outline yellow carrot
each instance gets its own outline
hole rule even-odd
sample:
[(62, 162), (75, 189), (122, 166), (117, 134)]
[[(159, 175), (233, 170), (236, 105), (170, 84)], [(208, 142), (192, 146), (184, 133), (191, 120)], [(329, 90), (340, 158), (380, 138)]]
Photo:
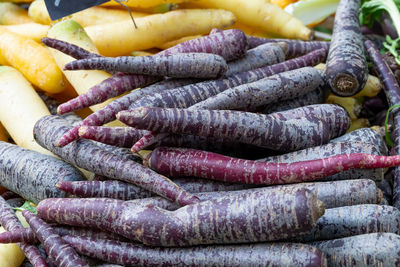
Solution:
[(53, 58), (50, 54), (47, 48), (29, 38), (20, 35), (9, 31), (4, 28), (0, 28), (0, 62), (5, 63), (14, 67), (20, 71), (32, 84), (47, 92), (56, 93), (63, 91), (65, 87), (64, 77), (61, 71), (56, 64)]
[(157, 46), (157, 48), (163, 49), (161, 50), (167, 49), (180, 43), (190, 40), (198, 38), (202, 36), (203, 35), (190, 35), (192, 36), (187, 36), (180, 38), (179, 39), (168, 42), (162, 44)]
[(247, 35), (252, 36), (264, 38), (283, 38), (280, 36), (276, 36), (272, 34), (266, 32), (262, 30), (258, 27), (254, 27), (246, 25), (238, 21), (235, 24), (230, 27), (230, 28), (234, 29), (238, 29), (242, 31)]
[(335, 104), (339, 105), (346, 109), (351, 119), (353, 120), (357, 119), (362, 107), (360, 102), (355, 98), (351, 97), (342, 97), (331, 94), (332, 95), (329, 95), (326, 101), (326, 103)]
[(130, 56), (150, 56), (155, 54), (156, 53), (152, 53), (147, 51), (134, 51), (130, 53)]
[(270, 0), (270, 3), (274, 4), (282, 8), (284, 8), (288, 5), (292, 3), (297, 2), (297, 0)]
[(10, 25), (0, 26), (3, 27), (9, 31), (29, 38), (32, 39), (37, 42), (40, 42), (41, 38), (46, 37), (50, 26), (32, 22), (32, 23), (19, 24), (15, 25)]
[[(69, 18), (74, 20), (84, 27), (86, 26), (93, 25), (110, 23), (119, 21), (131, 19), (128, 11), (120, 9), (109, 9), (95, 6), (70, 15)], [(52, 22), (46, 7), (44, 0), (34, 0), (29, 7), (28, 13), (32, 20), (36, 21), (35, 22), (48, 25)], [(138, 12), (132, 12), (133, 18), (137, 18), (146, 16), (149, 14)]]
[[(97, 49), (82, 27), (76, 22), (72, 20), (65, 20), (57, 23), (51, 27), (48, 33), (48, 37), (49, 37), (61, 40), (74, 44), (94, 53), (98, 53)], [(108, 78), (112, 75), (104, 71), (92, 70), (83, 70), (81, 71), (63, 71), (67, 79), (79, 95), (87, 92), (90, 88)], [(73, 58), (55, 49), (50, 49), (52, 54), (59, 67), (62, 68), (68, 63), (74, 60)], [(90, 107), (91, 110), (95, 111), (103, 107), (114, 99), (111, 99), (103, 103)], [(120, 122), (118, 125), (122, 125)]]
[(0, 122), (0, 141), (6, 141), (7, 143), (8, 139), (8, 134), (6, 130), (2, 124)]
[(368, 126), (370, 125), (368, 119), (364, 118), (360, 118), (352, 120), (352, 122), (347, 132), (348, 133), (355, 130), (362, 128), (370, 127)]
[[(25, 258), (24, 254), (18, 246), (17, 244), (12, 243), (10, 244), (0, 244), (0, 267), (18, 267), (21, 265)], [(4, 227), (0, 227), (0, 233), (6, 232), (5, 231)]]
[(269, 33), (277, 34), (289, 38), (296, 38), (308, 40), (312, 37), (312, 31), (303, 24), (300, 20), (286, 12), (277, 5), (269, 3), (265, 0), (248, 0), (244, 1), (240, 0), (197, 0), (192, 2), (195, 6), (199, 6), (207, 8), (216, 8), (228, 10), (234, 13), (237, 18), (241, 23), (258, 28)]
[[(162, 4), (171, 3), (179, 3), (188, 2), (192, 0), (127, 0), (122, 3), (129, 7), (138, 8), (148, 8), (157, 6)], [(101, 5), (104, 6), (110, 6), (114, 7), (116, 6), (120, 6), (120, 4), (116, 1), (109, 1)]]
[(189, 10), (176, 10), (161, 14), (157, 14), (135, 19), (138, 28), (134, 27), (131, 20), (86, 27), (85, 30), (102, 55), (109, 56), (117, 56), (129, 54), (131, 51), (140, 50), (144, 50), (161, 45), (167, 42), (178, 39), (185, 36), (203, 34), (208, 34), (212, 28), (225, 28), (231, 26), (237, 20), (231, 12), (223, 10), (197, 9), (191, 9)]
[(7, 25), (17, 24), (28, 23), (33, 22), (31, 18), (28, 15), (27, 11), (15, 4), (7, 2), (0, 2), (0, 24)]
[(50, 115), (49, 111), (30, 83), (26, 80), (24, 76), (14, 68), (7, 66), (0, 66), (0, 121), (17, 145), (25, 148), (30, 149), (46, 154), (51, 154), (48, 150), (43, 148), (37, 144), (33, 137), (33, 127), (37, 120), (44, 116)]

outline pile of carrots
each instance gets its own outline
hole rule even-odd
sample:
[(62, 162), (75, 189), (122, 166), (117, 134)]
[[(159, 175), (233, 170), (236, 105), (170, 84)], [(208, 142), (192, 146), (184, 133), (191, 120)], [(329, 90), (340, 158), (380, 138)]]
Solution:
[[(75, 13), (57, 21), (51, 21), (43, 0), (35, 0), (27, 4), (0, 2), (0, 211), (0, 266), (344, 266), (396, 266), (400, 259), (400, 206), (398, 198), (400, 156), (398, 138), (394, 140), (394, 148), (390, 152), (383, 123), (367, 118), (366, 103), (381, 103), (382, 111), (400, 102), (400, 88), (393, 73), (379, 52), (380, 41), (361, 33), (358, 17), (359, 0), (341, 0), (337, 7), (331, 40), (312, 40), (315, 33), (300, 20), (281, 9), (294, 1), (130, 0), (122, 3), (130, 8), (131, 13), (113, 1)], [(399, 117), (395, 108), (390, 130), (395, 138), (398, 129)], [(375, 68), (368, 68), (367, 58)]]

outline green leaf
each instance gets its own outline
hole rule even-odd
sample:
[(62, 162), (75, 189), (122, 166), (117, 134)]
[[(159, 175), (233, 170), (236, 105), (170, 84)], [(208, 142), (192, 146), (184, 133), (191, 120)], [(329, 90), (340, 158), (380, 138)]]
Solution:
[(32, 202), (28, 201), (25, 201), (23, 205), (20, 207), (14, 208), (14, 210), (19, 211), (27, 210), (33, 212), (31, 213), (37, 214), (37, 211), (35, 206)]
[(395, 108), (400, 108), (400, 104), (396, 104), (396, 105), (391, 106), (387, 111), (385, 119), (385, 124), (384, 122), (385, 130), (385, 138), (387, 143), (389, 147), (393, 147), (394, 145), (394, 144), (391, 138), (387, 128), (389, 116), (389, 113)]

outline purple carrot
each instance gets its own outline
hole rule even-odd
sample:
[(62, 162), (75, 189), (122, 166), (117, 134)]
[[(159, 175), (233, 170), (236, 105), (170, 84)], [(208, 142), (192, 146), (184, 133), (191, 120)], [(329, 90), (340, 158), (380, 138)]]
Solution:
[[(156, 93), (144, 98), (138, 102), (136, 96), (131, 97), (130, 94), (114, 101), (102, 109), (90, 115), (83, 121), (83, 125), (101, 125), (114, 120), (116, 115), (119, 111), (128, 109), (131, 103), (137, 103), (137, 106), (158, 106), (175, 107), (173, 106), (187, 107), (203, 100), (210, 96), (214, 95), (227, 89), (242, 84), (255, 81), (262, 78), (286, 71), (303, 67), (316, 65), (324, 60), (326, 56), (326, 50), (322, 49), (310, 53), (302, 57), (253, 70), (248, 71), (226, 78), (189, 85), (162, 93)], [(77, 139), (79, 127), (75, 127), (68, 132), (59, 143), (60, 147)], [(281, 58), (277, 56), (277, 61)]]
[(326, 78), (331, 87), (333, 93), (340, 96), (352, 96), (359, 92), (364, 86), (367, 80), (368, 74), (368, 69), (364, 51), (363, 41), (359, 21), (358, 12), (361, 0), (341, 0), (336, 12), (332, 37), (326, 65)]
[(225, 74), (228, 68), (226, 61), (221, 56), (207, 53), (178, 53), (178, 54), (135, 57), (130, 56), (112, 57), (106, 57), (92, 58), (77, 60), (68, 63), (64, 66), (64, 70), (104, 70), (113, 72), (118, 71), (125, 73), (158, 76), (165, 76), (179, 78), (216, 78)]
[[(155, 195), (148, 191), (131, 184), (119, 181), (111, 180), (106, 181), (99, 181), (63, 182), (57, 183), (57, 187), (62, 190), (78, 197), (86, 198), (91, 197), (102, 197), (127, 200), (146, 198)], [(184, 179), (173, 179), (174, 182), (190, 193), (194, 193), (214, 191), (226, 191), (243, 189), (249, 187), (245, 185), (232, 184), (215, 181), (210, 181), (194, 178), (190, 179), (186, 178)]]
[(52, 156), (43, 154), (32, 150), (25, 149), (16, 145), (4, 142), (0, 142), (0, 185), (1, 185), (16, 193), (25, 199), (37, 203), (41, 200), (50, 197), (66, 197), (65, 193), (61, 192), (54, 186), (58, 181), (67, 180), (76, 181), (85, 179), (83, 175), (78, 169), (63, 161)]
[(60, 51), (76, 59), (81, 59), (97, 57), (102, 57), (101, 55), (94, 53), (88, 51), (76, 45), (60, 40), (47, 37), (45, 37), (41, 39), (42, 43), (49, 47)]
[(311, 52), (315, 50), (323, 48), (324, 49), (329, 50), (330, 42), (322, 41), (306, 41), (286, 39), (275, 39), (263, 38), (251, 36), (247, 36), (249, 43), (249, 48), (254, 48), (259, 46), (263, 44), (270, 43), (284, 42), (288, 44), (288, 49), (287, 56), (290, 58), (294, 58)]
[(142, 245), (108, 240), (96, 240), (88, 238), (69, 236), (64, 236), (63, 239), (73, 247), (81, 254), (106, 261), (131, 266), (229, 266), (242, 267), (253, 266), (284, 266), (289, 262), (295, 266), (326, 266), (326, 260), (323, 254), (318, 250), (308, 245), (292, 243), (270, 243), (239, 245), (234, 245), (202, 246), (183, 248), (170, 248), (148, 247)]
[[(378, 155), (382, 155), (379, 150), (379, 148), (375, 144), (350, 141), (352, 142), (336, 142), (314, 147), (312, 147), (297, 151), (281, 155), (269, 157), (257, 160), (261, 162), (288, 163), (310, 160), (314, 160), (343, 154), (358, 153), (364, 153)], [(325, 177), (321, 180), (327, 181), (328, 180), (337, 180), (358, 179), (366, 177), (378, 182), (382, 180), (384, 175), (384, 169), (351, 169), (353, 170), (343, 171), (331, 176)]]
[(7, 200), (13, 198), (20, 197), (19, 195), (14, 192), (8, 190), (1, 194), (1, 197), (5, 200)]
[[(168, 55), (178, 53), (201, 52), (214, 54), (222, 56), (227, 61), (242, 57), (245, 53), (247, 49), (247, 39), (243, 32), (233, 29), (187, 41), (165, 50), (156, 55)], [(59, 109), (59, 114), (76, 110), (103, 102), (107, 99), (120, 95), (125, 92), (137, 88), (143, 87), (162, 79), (156, 77), (141, 75), (124, 74), (118, 73), (91, 88), (88, 92), (77, 97), (69, 102), (66, 102), (62, 108), (66, 110)], [(74, 106), (72, 107), (68, 107), (70, 102)]]
[(90, 141), (82, 139), (66, 147), (60, 148), (55, 145), (57, 141), (63, 135), (70, 129), (66, 121), (59, 117), (55, 116), (45, 116), (36, 123), (34, 129), (34, 138), (40, 145), (48, 149), (66, 161), (70, 163), (103, 176), (132, 183), (144, 188), (169, 199), (174, 202), (176, 201), (179, 205), (184, 205), (194, 203), (199, 200), (179, 187), (167, 178), (162, 176), (139, 164), (120, 155), (107, 151)]
[[(15, 214), (14, 210), (11, 207), (1, 196), (0, 198), (0, 225), (8, 231), (16, 231), (20, 230), (24, 228)], [(36, 246), (25, 243), (18, 243), (18, 245), (24, 253), (27, 258), (34, 266), (43, 267), (47, 267), (45, 259), (42, 256), (39, 250)]]
[(151, 205), (146, 206), (135, 200), (131, 201), (92, 198), (88, 199), (45, 199), (37, 207), (38, 215), (47, 221), (73, 225), (99, 228), (119, 234), (132, 240), (137, 240), (146, 245), (157, 246), (188, 246), (204, 244), (218, 244), (263, 242), (292, 237), (308, 231), (314, 226), (316, 221), (324, 212), (324, 205), (310, 191), (302, 189), (290, 194), (276, 190), (254, 191), (205, 201), (183, 207), (173, 211), (168, 211)]
[(122, 111), (118, 113), (118, 119), (126, 124), (140, 129), (142, 128), (156, 132), (182, 133), (230, 139), (235, 141), (276, 150), (285, 151), (296, 150), (312, 146), (320, 145), (326, 143), (331, 139), (342, 134), (348, 129), (350, 121), (347, 112), (342, 108), (337, 106), (334, 112), (328, 112), (326, 117), (307, 116), (294, 118), (292, 116), (293, 110), (287, 111), (272, 115), (255, 114), (255, 113), (225, 110), (205, 110), (171, 109), (141, 107), (131, 111)]
[(311, 181), (338, 173), (342, 171), (358, 168), (386, 168), (400, 165), (400, 155), (392, 156), (384, 156), (362, 153), (355, 153), (338, 155), (319, 159), (289, 163), (262, 162), (233, 158), (210, 152), (190, 149), (158, 147), (151, 152), (144, 160), (144, 164), (156, 171), (165, 175), (174, 177), (185, 176), (192, 176), (229, 182), (251, 184), (281, 184), (299, 182)]
[(24, 210), (22, 213), (25, 218), (40, 242), (41, 242), (47, 253), (56, 264), (56, 265), (60, 267), (85, 266), (89, 267), (89, 265), (76, 253), (74, 249), (65, 242), (60, 237), (51, 226), (46, 223), (41, 219), (30, 211)]
[(21, 207), (25, 202), (25, 200), (23, 198), (19, 197), (17, 198), (12, 198), (7, 200), (7, 202), (10, 206), (14, 208)]
[[(75, 236), (85, 237), (99, 239), (108, 239), (124, 241), (127, 239), (114, 233), (106, 232), (79, 227), (63, 226), (52, 225), (53, 230), (60, 236), (70, 235)], [(38, 242), (38, 240), (34, 232), (31, 228), (25, 228), (16, 230), (0, 233), (0, 243), (12, 243), (23, 242), (32, 244)]]
[(314, 242), (309, 244), (318, 248), (327, 254), (328, 266), (397, 266), (400, 261), (400, 236), (393, 233), (371, 233), (338, 239)]
[(400, 211), (394, 207), (386, 205), (366, 204), (361, 205), (347, 206), (329, 209), (326, 209), (324, 215), (317, 221), (317, 225), (309, 232), (303, 235), (299, 235), (289, 241), (303, 243), (313, 241), (334, 239), (364, 234), (380, 232), (386, 232), (398, 234), (400, 229)]
[[(365, 45), (372, 62), (377, 70), (379, 78), (380, 78), (384, 86), (383, 88), (388, 102), (390, 106), (400, 103), (400, 88), (392, 72), (388, 66), (382, 58), (379, 51), (372, 42), (366, 40)], [(398, 109), (394, 109), (393, 112), (394, 127), (393, 131), (393, 135), (395, 138), (394, 142), (394, 146), (392, 150), (395, 154), (400, 152), (400, 113)], [(400, 168), (396, 167), (393, 171), (393, 204), (396, 208), (400, 208)]]

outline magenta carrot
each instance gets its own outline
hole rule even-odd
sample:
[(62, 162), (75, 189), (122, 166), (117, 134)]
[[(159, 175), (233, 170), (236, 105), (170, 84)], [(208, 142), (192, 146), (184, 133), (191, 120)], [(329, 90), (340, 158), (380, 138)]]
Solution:
[(302, 189), (291, 193), (287, 193), (277, 190), (266, 190), (247, 192), (231, 196), (222, 197), (186, 206), (173, 211), (168, 211), (151, 205), (147, 206), (141, 204), (137, 200), (129, 201), (114, 200), (102, 198), (78, 199), (45, 199), (37, 207), (38, 215), (47, 221), (79, 226), (94, 227), (120, 234), (132, 240), (137, 240), (146, 245), (159, 246), (186, 246), (208, 244), (248, 243), (270, 241), (294, 236), (309, 231), (324, 212), (324, 205), (310, 191)]
[(126, 73), (146, 75), (157, 76), (165, 76), (179, 78), (216, 78), (221, 76), (226, 73), (228, 67), (225, 60), (221, 56), (207, 53), (177, 53), (179, 54), (146, 56), (140, 57), (127, 56), (117, 57), (100, 57), (77, 60), (70, 62), (64, 66), (64, 70), (104, 70), (113, 72), (116, 71)]
[[(14, 211), (2, 197), (0, 197), (0, 224), (8, 231), (16, 231), (20, 230), (24, 228), (17, 217)], [(17, 245), (21, 248), (25, 255), (34, 266), (43, 267), (47, 267), (46, 262), (39, 250), (36, 246), (25, 243), (20, 243)]]
[(137, 244), (107, 240), (98, 240), (87, 238), (68, 236), (62, 238), (73, 247), (81, 254), (106, 261), (125, 265), (144, 266), (171, 266), (175, 265), (184, 266), (234, 266), (238, 267), (257, 266), (285, 266), (288, 261), (295, 266), (326, 266), (326, 260), (323, 254), (318, 250), (308, 245), (292, 243), (270, 243), (239, 245), (202, 246), (183, 248), (169, 248), (149, 247)]
[(313, 160), (288, 163), (260, 162), (229, 157), (210, 152), (188, 149), (159, 147), (155, 149), (149, 154), (144, 163), (151, 168), (162, 174), (173, 177), (186, 176), (194, 176), (202, 178), (220, 180), (220, 181), (250, 184), (281, 184), (299, 182), (311, 181), (338, 173), (342, 171), (358, 168), (386, 168), (400, 165), (400, 155), (392, 156), (384, 156), (361, 153), (344, 154)]
[(272, 43), (283, 42), (287, 43), (288, 47), (288, 57), (293, 58), (309, 53), (315, 50), (323, 48), (329, 51), (330, 42), (322, 41), (307, 41), (288, 39), (277, 39), (263, 38), (251, 36), (247, 36), (249, 43), (249, 48), (254, 48), (267, 43)]
[(41, 242), (47, 253), (56, 264), (61, 267), (84, 266), (90, 266), (76, 253), (74, 249), (62, 240), (60, 236), (58, 236), (54, 229), (37, 216), (30, 211), (24, 210), (22, 213), (38, 239)]
[(347, 113), (343, 108), (336, 106), (335, 108), (336, 112), (327, 112), (325, 117), (307, 116), (293, 118), (293, 110), (282, 112), (278, 115), (267, 115), (236, 111), (226, 110), (206, 110), (172, 109), (152, 108), (144, 107), (129, 111), (122, 111), (118, 113), (118, 119), (124, 123), (136, 128), (150, 130), (156, 132), (161, 132), (192, 134), (210, 137), (224, 138), (244, 143), (276, 150), (285, 151), (291, 151), (327, 143), (332, 138), (342, 135), (348, 129), (350, 121)]
[(47, 37), (41, 38), (41, 42), (47, 46), (53, 48), (62, 52), (76, 59), (81, 59), (97, 57), (102, 57), (101, 55), (94, 53), (88, 51), (76, 45), (60, 40)]
[(94, 142), (82, 139), (66, 147), (60, 148), (55, 145), (57, 141), (63, 135), (70, 129), (66, 121), (59, 117), (55, 116), (45, 116), (36, 123), (34, 129), (34, 138), (41, 146), (45, 147), (66, 161), (97, 174), (132, 183), (144, 188), (169, 199), (174, 202), (176, 201), (179, 205), (184, 205), (197, 202), (199, 200), (179, 187), (167, 178), (156, 173), (134, 161), (127, 159), (123, 156), (105, 150), (98, 146)]
[[(214, 54), (222, 56), (227, 61), (242, 57), (245, 53), (247, 49), (247, 39), (242, 31), (233, 29), (220, 32), (212, 35), (190, 40), (177, 45), (159, 53), (156, 55), (168, 55), (178, 53), (201, 52)], [(68, 107), (68, 101), (63, 106), (64, 110), (59, 110), (60, 114), (97, 104), (103, 102), (107, 99), (120, 95), (125, 92), (136, 88), (140, 88), (150, 84), (161, 79), (156, 77), (149, 76), (117, 73), (108, 79), (93, 87), (86, 93), (79, 96), (72, 101), (73, 107)]]
[(358, 14), (360, 6), (361, 0), (341, 0), (336, 12), (332, 37), (327, 60), (325, 73), (327, 81), (331, 87), (332, 92), (340, 96), (352, 96), (359, 92), (364, 86), (367, 80), (368, 74), (368, 68), (365, 55)]

